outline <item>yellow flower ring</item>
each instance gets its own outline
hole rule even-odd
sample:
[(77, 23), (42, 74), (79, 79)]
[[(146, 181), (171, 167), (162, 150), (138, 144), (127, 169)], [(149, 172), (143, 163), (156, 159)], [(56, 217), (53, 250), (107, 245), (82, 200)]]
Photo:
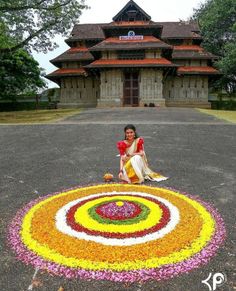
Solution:
[(77, 277), (87, 279), (109, 280), (124, 282), (144, 281), (150, 279), (160, 280), (166, 279), (206, 264), (223, 242), (225, 237), (225, 229), (223, 221), (219, 214), (213, 207), (197, 198), (168, 189), (136, 185), (110, 184), (78, 188), (47, 196), (31, 202), (18, 212), (9, 227), (8, 241), (20, 260), (46, 270), (54, 274), (63, 275), (69, 278)]

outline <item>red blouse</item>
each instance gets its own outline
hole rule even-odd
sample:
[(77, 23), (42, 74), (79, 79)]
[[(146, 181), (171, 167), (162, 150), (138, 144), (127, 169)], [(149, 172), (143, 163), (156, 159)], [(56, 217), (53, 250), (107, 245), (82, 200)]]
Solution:
[[(126, 153), (126, 149), (130, 147), (130, 145), (128, 145), (124, 140), (122, 141), (117, 142), (117, 147), (120, 153), (120, 155), (124, 155)], [(144, 139), (140, 137), (137, 144), (137, 151), (135, 152), (141, 152), (139, 151), (143, 150)]]

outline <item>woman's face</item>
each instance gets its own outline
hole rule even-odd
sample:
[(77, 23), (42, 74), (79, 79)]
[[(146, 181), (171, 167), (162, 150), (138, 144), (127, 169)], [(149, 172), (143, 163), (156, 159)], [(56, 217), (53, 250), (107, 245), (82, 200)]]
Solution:
[(127, 129), (125, 132), (126, 139), (130, 141), (134, 140), (135, 136), (135, 134), (134, 130), (130, 129)]

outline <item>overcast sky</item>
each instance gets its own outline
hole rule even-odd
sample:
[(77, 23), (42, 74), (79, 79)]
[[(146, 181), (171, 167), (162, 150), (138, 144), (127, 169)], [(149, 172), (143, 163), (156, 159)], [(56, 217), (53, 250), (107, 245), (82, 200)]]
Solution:
[[(187, 20), (193, 13), (193, 9), (199, 7), (201, 2), (202, 3), (206, 1), (204, 0), (140, 0), (134, 0), (148, 15), (150, 15), (153, 21), (172, 21)], [(81, 23), (102, 23), (111, 22), (113, 17), (125, 6), (128, 0), (121, 0), (117, 1), (113, 0), (86, 0), (86, 4), (91, 8), (84, 11), (78, 22)], [(47, 74), (57, 69), (56, 67), (52, 65), (49, 61), (59, 55), (65, 51), (69, 48), (64, 41), (65, 38), (60, 37), (56, 37), (56, 42), (58, 43), (59, 47), (53, 51), (46, 54), (40, 53), (33, 53), (34, 58), (39, 62), (40, 66), (45, 70)], [(48, 87), (58, 87), (55, 83), (48, 81)]]

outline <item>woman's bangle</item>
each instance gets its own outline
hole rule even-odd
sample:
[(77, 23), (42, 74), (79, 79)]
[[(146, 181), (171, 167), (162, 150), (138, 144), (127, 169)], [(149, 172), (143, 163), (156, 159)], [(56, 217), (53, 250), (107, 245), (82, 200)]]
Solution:
[(119, 172), (119, 173), (123, 173), (123, 172), (122, 168)]

